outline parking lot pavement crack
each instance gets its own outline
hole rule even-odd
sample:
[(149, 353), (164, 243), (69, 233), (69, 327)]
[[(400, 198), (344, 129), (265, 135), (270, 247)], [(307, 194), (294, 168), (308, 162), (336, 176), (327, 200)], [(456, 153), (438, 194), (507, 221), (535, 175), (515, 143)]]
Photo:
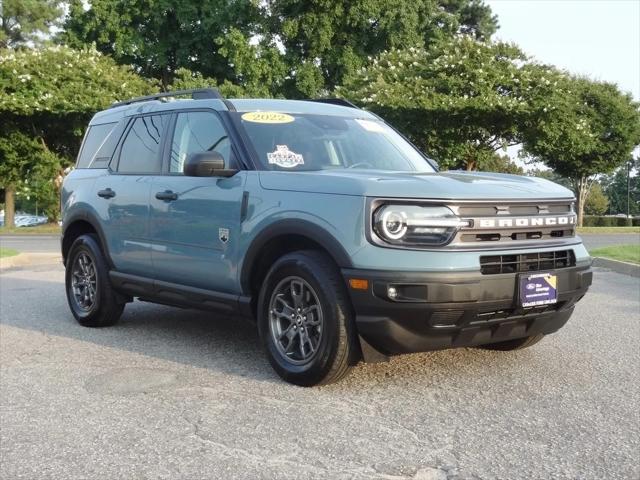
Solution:
[(298, 471), (302, 469), (310, 473), (326, 476), (328, 472), (326, 468), (319, 468), (318, 466), (291, 460), (286, 456), (272, 456), (255, 454), (245, 449), (240, 448), (228, 445), (225, 443), (212, 439), (211, 436), (202, 430), (202, 418), (193, 419), (189, 417), (188, 410), (184, 409), (180, 416), (191, 428), (191, 434), (200, 441), (217, 449), (226, 456), (237, 459), (242, 459), (249, 462), (259, 468), (263, 468), (265, 464), (270, 467), (283, 468), (283, 467), (294, 468)]

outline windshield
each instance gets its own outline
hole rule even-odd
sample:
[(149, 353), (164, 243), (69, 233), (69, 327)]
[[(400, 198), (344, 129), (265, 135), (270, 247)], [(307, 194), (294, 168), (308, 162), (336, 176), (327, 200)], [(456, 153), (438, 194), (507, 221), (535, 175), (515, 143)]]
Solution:
[(334, 116), (306, 114), (287, 114), (276, 112), (250, 112), (234, 114), (246, 133), (263, 167), (269, 170), (292, 171), (310, 171), (332, 169), (370, 169), (409, 172), (435, 172), (434, 167), (410, 144), (391, 128), (381, 121)]

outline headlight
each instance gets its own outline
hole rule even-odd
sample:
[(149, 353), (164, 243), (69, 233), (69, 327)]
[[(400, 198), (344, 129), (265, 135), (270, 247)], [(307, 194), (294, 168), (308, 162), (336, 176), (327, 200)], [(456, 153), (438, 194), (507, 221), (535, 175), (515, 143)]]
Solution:
[(404, 205), (396, 204), (387, 204), (376, 209), (373, 215), (373, 228), (376, 234), (384, 241), (391, 244), (402, 246), (436, 246), (448, 243), (460, 227), (468, 226), (468, 222), (460, 220), (449, 208), (441, 206)]

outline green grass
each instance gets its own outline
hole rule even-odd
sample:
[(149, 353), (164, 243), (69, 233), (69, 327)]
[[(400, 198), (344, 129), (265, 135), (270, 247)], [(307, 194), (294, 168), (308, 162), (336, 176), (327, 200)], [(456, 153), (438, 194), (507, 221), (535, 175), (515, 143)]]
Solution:
[(578, 227), (577, 231), (579, 234), (600, 233), (604, 234), (617, 233), (633, 233), (637, 234), (640, 233), (640, 227), (635, 226), (633, 227)]
[(4, 226), (0, 227), (0, 235), (21, 235), (56, 234), (56, 235), (61, 233), (60, 226), (55, 223), (46, 224), (30, 227), (17, 227), (9, 228)]
[(13, 249), (3, 248), (0, 247), (0, 258), (2, 258), (14, 256), (18, 254), (19, 252)]
[(640, 245), (618, 245), (605, 247), (592, 250), (590, 254), (595, 257), (600, 257), (632, 263), (640, 264)]

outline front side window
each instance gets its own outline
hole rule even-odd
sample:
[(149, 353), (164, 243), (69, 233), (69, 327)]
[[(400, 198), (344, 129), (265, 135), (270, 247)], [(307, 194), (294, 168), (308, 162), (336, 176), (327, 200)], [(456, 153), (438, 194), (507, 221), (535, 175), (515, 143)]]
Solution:
[(144, 173), (151, 174), (161, 172), (161, 144), (163, 136), (163, 132), (169, 119), (169, 115), (150, 115), (136, 118), (133, 122), (121, 147), (120, 156), (118, 167), (118, 172), (123, 173)]
[(225, 165), (229, 166), (231, 159), (231, 145), (227, 134), (219, 118), (213, 112), (194, 111), (179, 113), (177, 119), (171, 146), (169, 169), (169, 173), (182, 173), (184, 163), (188, 155), (194, 153), (214, 150), (221, 154), (225, 161)]
[(269, 170), (292, 171), (308, 171), (332, 169), (369, 169), (405, 172), (435, 172), (434, 167), (408, 142), (382, 121), (325, 115), (305, 114), (288, 114), (276, 112), (248, 112), (233, 114), (235, 119), (245, 131), (263, 167)]

